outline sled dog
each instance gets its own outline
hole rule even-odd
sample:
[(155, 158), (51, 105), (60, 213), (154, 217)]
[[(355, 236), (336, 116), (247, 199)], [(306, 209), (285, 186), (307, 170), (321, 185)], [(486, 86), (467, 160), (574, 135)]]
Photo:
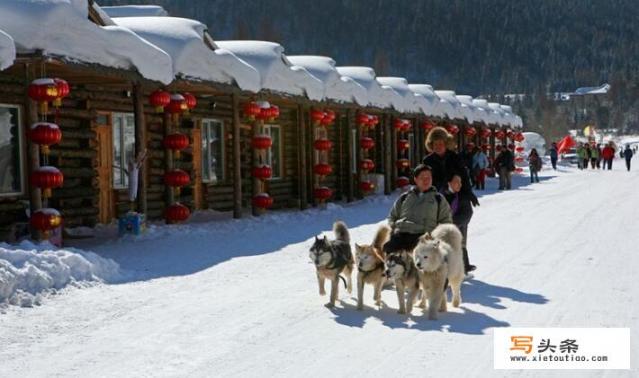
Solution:
[(413, 252), (416, 267), (422, 272), (422, 285), (428, 300), (428, 319), (437, 319), (437, 307), (441, 311), (446, 311), (446, 298), (445, 285), (448, 278), (452, 291), (452, 305), (457, 308), (461, 302), (461, 287), (464, 277), (464, 271), (462, 253), (462, 235), (456, 226), (452, 224), (440, 224), (431, 232), (421, 237)]
[[(422, 285), (421, 272), (416, 268), (411, 251), (401, 251), (386, 255), (386, 277), (394, 282), (397, 294), (399, 306), (398, 314), (410, 314), (416, 297)], [(422, 304), (419, 306), (425, 306), (425, 296), (422, 294)], [(405, 299), (405, 291), (408, 291), (408, 297)]]
[(325, 295), (324, 283), (326, 279), (331, 280), (331, 291), (329, 301), (326, 305), (328, 307), (334, 307), (338, 294), (339, 279), (345, 280), (340, 274), (346, 275), (346, 287), (348, 292), (352, 293), (352, 281), (351, 277), (354, 263), (353, 256), (350, 245), (350, 236), (346, 224), (340, 221), (336, 221), (333, 226), (333, 231), (335, 235), (335, 240), (328, 240), (325, 236), (322, 238), (315, 237), (314, 243), (310, 249), (309, 257), (316, 267), (316, 273), (318, 281), (320, 295)]
[(361, 245), (355, 244), (356, 256), (358, 272), (357, 279), (357, 288), (358, 294), (357, 303), (357, 310), (363, 310), (363, 297), (364, 287), (366, 283), (374, 285), (374, 300), (377, 306), (381, 306), (381, 293), (382, 287), (385, 281), (384, 257), (384, 253), (382, 248), (389, 238), (390, 230), (388, 226), (384, 225), (379, 228), (376, 233), (372, 245)]

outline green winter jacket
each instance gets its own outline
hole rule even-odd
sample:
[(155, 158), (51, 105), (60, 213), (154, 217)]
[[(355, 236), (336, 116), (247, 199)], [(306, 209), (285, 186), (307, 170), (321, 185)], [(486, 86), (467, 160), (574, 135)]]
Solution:
[(592, 148), (590, 149), (591, 153), (591, 159), (598, 159), (599, 155), (599, 152), (597, 148)]
[(586, 149), (582, 147), (580, 147), (576, 149), (576, 153), (577, 157), (581, 159), (585, 159), (586, 157)]
[(421, 194), (415, 186), (414, 188), (403, 194), (397, 199), (390, 212), (388, 219), (389, 224), (393, 231), (410, 233), (415, 234), (422, 234), (432, 231), (439, 223), (452, 223), (452, 217), (450, 207), (447, 201), (432, 187)]

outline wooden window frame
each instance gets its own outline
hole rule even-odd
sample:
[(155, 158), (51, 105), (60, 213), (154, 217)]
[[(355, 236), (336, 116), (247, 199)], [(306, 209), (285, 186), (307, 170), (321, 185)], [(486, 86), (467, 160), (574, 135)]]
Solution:
[[(205, 118), (201, 120), (201, 141), (198, 142), (202, 143), (205, 139), (207, 143), (206, 151), (203, 147), (201, 153), (202, 175), (202, 183), (212, 185), (226, 182), (227, 177), (226, 160), (226, 128), (223, 120), (218, 118)], [(209, 128), (215, 123), (217, 123), (221, 129), (220, 135), (221, 139), (221, 165), (222, 169), (221, 176), (216, 180), (206, 179), (203, 171), (205, 167), (204, 160), (205, 154), (210, 155), (210, 150), (208, 147), (208, 134)]]
[(15, 104), (0, 103), (0, 107), (13, 108), (17, 110), (18, 115), (17, 124), (18, 128), (19, 170), (18, 174), (20, 182), (20, 191), (16, 192), (0, 192), (0, 198), (23, 196), (26, 192), (27, 181), (26, 178), (26, 163), (25, 159), (26, 147), (25, 134), (26, 136), (25, 128), (22, 119), (22, 106)]

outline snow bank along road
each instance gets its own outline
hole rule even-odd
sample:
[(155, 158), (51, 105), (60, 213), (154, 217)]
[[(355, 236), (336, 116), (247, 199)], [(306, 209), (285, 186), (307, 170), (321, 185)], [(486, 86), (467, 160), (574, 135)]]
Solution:
[(316, 233), (329, 232), (333, 219), (343, 219), (351, 228), (352, 242), (368, 243), (390, 207), (394, 198), (376, 198), (346, 207), (331, 205), (327, 211), (271, 214), (265, 218), (157, 228), (138, 240), (127, 239), (94, 246), (89, 249), (120, 264), (127, 277), (117, 284), (74, 289), (46, 298), (41, 306), (30, 308), (8, 307), (0, 317), (0, 377), (111, 376), (115, 377), (186, 376), (374, 376), (521, 377), (557, 376), (580, 377), (636, 377), (639, 348), (631, 350), (631, 371), (493, 371), (493, 328), (498, 327), (630, 327), (633, 341), (638, 339), (637, 301), (639, 286), (634, 282), (635, 270), (639, 265), (637, 221), (639, 172), (624, 172), (617, 161), (617, 170), (610, 172), (544, 172), (542, 183), (528, 186), (522, 178), (516, 191), (485, 193), (470, 225), (470, 260), (478, 266), (475, 277), (462, 285), (463, 305), (429, 322), (418, 308), (410, 318), (396, 314), (397, 304), (394, 290), (383, 291), (384, 306), (380, 311), (372, 306), (372, 290), (367, 286), (364, 312), (355, 312), (355, 300), (342, 290), (338, 306), (331, 311), (323, 306), (327, 297), (319, 297), (313, 268), (306, 253)]

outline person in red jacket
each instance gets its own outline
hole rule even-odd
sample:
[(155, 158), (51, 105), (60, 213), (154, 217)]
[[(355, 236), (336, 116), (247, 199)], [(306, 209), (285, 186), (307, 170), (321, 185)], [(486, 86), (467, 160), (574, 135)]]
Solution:
[(607, 169), (610, 170), (612, 169), (612, 162), (614, 158), (615, 154), (615, 150), (613, 144), (610, 142), (603, 148), (602, 153), (602, 159), (604, 160), (604, 164), (603, 169), (605, 169), (607, 164)]

